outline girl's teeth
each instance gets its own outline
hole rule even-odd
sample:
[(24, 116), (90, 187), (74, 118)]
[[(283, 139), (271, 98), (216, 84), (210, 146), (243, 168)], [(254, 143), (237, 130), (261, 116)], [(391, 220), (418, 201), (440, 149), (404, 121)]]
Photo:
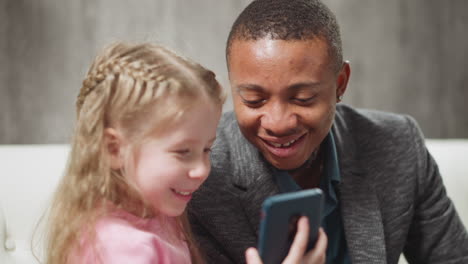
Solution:
[(179, 191), (175, 190), (175, 192), (179, 194), (184, 195), (186, 196), (191, 194), (191, 192), (187, 192)]

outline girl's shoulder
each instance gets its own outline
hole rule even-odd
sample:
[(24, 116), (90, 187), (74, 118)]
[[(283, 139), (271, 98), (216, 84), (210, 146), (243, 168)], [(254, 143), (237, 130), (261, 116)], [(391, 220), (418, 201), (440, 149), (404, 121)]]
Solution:
[(176, 241), (172, 239), (168, 239), (168, 234), (162, 231), (166, 230), (161, 225), (160, 221), (156, 219), (143, 219), (121, 210), (115, 210), (110, 214), (100, 217), (96, 222), (94, 228), (94, 239), (82, 239), (80, 254), (82, 257), (80, 263), (94, 263), (96, 259), (100, 259), (100, 263), (190, 263), (190, 254), (187, 245), (182, 241)]
[(97, 241), (122, 241), (131, 239), (132, 240), (136, 239), (141, 240), (145, 240), (150, 239), (154, 236), (158, 237), (158, 234), (154, 232), (150, 232), (151, 229), (149, 225), (150, 225), (152, 221), (148, 219), (143, 219), (120, 210), (121, 211), (114, 211), (107, 215), (98, 218), (95, 223), (94, 229)]

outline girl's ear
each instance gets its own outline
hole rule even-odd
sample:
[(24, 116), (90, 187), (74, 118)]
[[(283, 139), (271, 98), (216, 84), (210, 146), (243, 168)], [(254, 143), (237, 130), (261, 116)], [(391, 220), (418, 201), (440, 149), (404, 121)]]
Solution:
[(112, 128), (106, 128), (104, 132), (104, 136), (105, 146), (109, 155), (111, 168), (115, 170), (121, 169), (123, 165), (123, 160), (122, 156), (123, 148), (123, 138), (119, 132), (116, 129)]

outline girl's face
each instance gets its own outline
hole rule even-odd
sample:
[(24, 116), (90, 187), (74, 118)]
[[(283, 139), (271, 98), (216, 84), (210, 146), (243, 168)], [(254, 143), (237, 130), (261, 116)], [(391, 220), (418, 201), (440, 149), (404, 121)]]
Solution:
[(203, 100), (195, 104), (181, 120), (162, 133), (147, 141), (137, 150), (135, 166), (127, 176), (136, 184), (145, 199), (149, 202), (157, 212), (169, 216), (177, 216), (182, 214), (192, 195), (206, 179), (210, 171), (210, 149), (215, 139), (217, 126), (221, 113), (221, 109), (212, 103)]

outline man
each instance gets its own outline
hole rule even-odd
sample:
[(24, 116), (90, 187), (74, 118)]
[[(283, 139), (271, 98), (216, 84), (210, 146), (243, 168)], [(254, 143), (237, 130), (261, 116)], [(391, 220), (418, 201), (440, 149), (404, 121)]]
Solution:
[(350, 67), (342, 58), (340, 34), (336, 19), (329, 9), (317, 0), (258, 0), (252, 2), (239, 16), (233, 25), (227, 43), (226, 55), (234, 103), (235, 113), (225, 113), (218, 129), (217, 140), (212, 153), (212, 172), (204, 186), (194, 196), (189, 209), (190, 220), (196, 237), (205, 251), (209, 263), (244, 263), (244, 250), (257, 244), (260, 206), (266, 197), (277, 193), (317, 187), (323, 190), (325, 197), (322, 225), (328, 237), (327, 263), (397, 263), (402, 251), (410, 263), (468, 263), (468, 235), (444, 189), (436, 164), (425, 147), (424, 138), (414, 120), (408, 116), (372, 111), (358, 110), (339, 103), (344, 95), (350, 75)]

